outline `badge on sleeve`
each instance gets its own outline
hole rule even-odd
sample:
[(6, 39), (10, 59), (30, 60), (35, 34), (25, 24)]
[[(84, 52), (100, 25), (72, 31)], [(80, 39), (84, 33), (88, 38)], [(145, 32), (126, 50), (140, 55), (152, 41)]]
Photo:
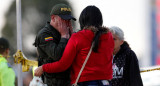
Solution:
[(47, 37), (46, 36), (45, 41), (48, 41), (53, 40), (53, 37)]

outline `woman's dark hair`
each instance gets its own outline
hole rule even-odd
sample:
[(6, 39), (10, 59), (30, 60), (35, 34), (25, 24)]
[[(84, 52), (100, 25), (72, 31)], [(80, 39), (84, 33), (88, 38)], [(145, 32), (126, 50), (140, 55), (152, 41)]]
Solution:
[(5, 50), (9, 48), (9, 44), (8, 40), (2, 37), (1, 39), (0, 37), (0, 54), (2, 54)]
[(81, 29), (82, 30), (85, 28), (83, 27), (87, 27), (92, 26), (97, 28), (98, 30), (95, 34), (95, 36), (93, 40), (94, 44), (93, 49), (94, 52), (97, 52), (99, 41), (99, 39), (104, 30), (102, 30), (102, 25), (103, 21), (101, 11), (95, 6), (87, 6), (81, 13), (79, 19), (79, 21)]
[(99, 8), (98, 8), (95, 6), (87, 6), (81, 13), (79, 18), (79, 22), (80, 24), (81, 30), (86, 26), (94, 26), (98, 28), (98, 27), (102, 26), (103, 21), (101, 12), (100, 12)]

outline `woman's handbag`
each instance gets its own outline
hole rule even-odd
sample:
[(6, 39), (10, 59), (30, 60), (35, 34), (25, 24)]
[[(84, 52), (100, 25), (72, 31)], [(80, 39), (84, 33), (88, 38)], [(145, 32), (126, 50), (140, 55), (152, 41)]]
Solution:
[(75, 82), (72, 86), (77, 86), (78, 81), (83, 70), (89, 58), (92, 51), (92, 50), (94, 43), (93, 41), (92, 44), (87, 56), (83, 64), (79, 73)]

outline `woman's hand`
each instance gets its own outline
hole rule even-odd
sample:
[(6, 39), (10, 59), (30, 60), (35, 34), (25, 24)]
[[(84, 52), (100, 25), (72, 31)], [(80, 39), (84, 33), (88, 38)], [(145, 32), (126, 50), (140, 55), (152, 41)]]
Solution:
[(43, 74), (43, 70), (42, 66), (40, 66), (33, 72), (35, 72), (34, 75), (37, 76), (41, 76)]

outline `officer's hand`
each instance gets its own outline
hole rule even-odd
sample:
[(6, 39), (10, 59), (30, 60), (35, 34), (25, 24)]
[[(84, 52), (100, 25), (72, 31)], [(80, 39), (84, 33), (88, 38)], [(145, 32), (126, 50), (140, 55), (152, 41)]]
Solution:
[(69, 21), (67, 27), (68, 25), (70, 37), (73, 33), (73, 28), (71, 22), (72, 21)]
[(64, 20), (65, 23), (67, 27), (65, 30), (66, 30), (65, 33), (66, 34), (61, 34), (61, 37), (65, 38), (63, 37), (67, 38), (65, 37), (70, 38), (70, 36), (71, 36), (73, 32), (73, 28), (70, 20)]
[(43, 70), (42, 66), (38, 67), (34, 72), (35, 72), (34, 75), (37, 76), (41, 76), (43, 74)]
[(57, 19), (58, 25), (57, 30), (60, 32), (61, 36), (61, 37), (68, 38), (70, 37), (70, 32), (71, 34), (70, 29), (70, 25), (69, 27), (70, 20), (64, 20), (60, 18)]

